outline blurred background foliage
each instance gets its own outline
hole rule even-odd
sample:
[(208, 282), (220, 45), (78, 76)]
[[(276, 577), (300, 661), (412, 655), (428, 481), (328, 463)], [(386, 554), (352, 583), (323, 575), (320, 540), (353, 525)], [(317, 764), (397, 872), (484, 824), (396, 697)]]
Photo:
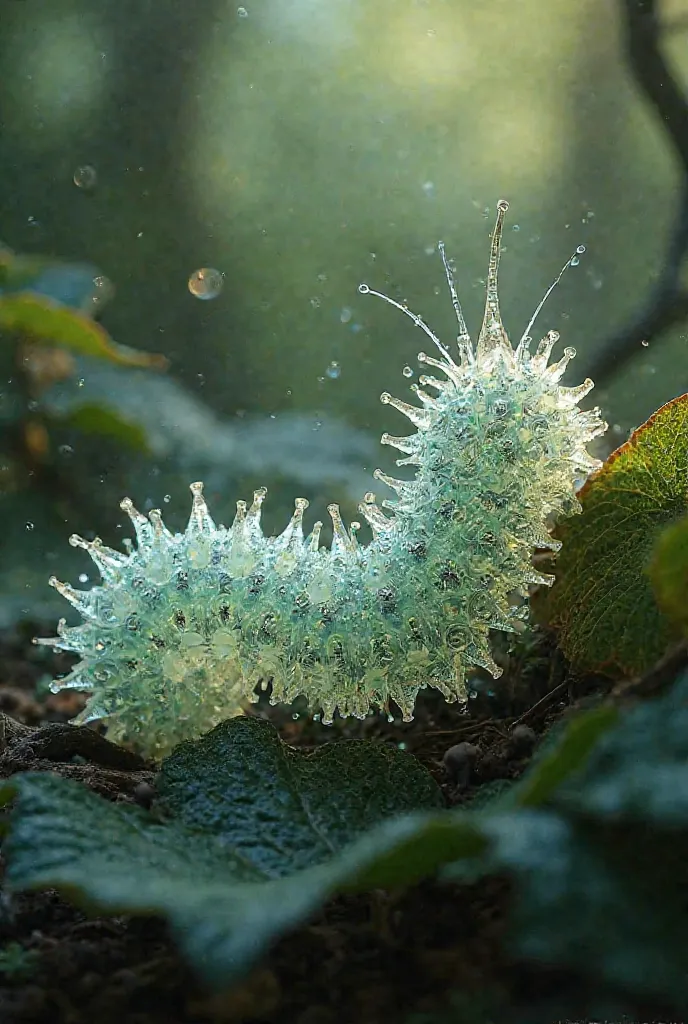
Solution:
[[(311, 522), (334, 498), (350, 517), (375, 465), (391, 464), (376, 442), (382, 430), (400, 428), (378, 401), (383, 389), (404, 396), (423, 338), (407, 319), (356, 290), (360, 280), (407, 302), (445, 337), (454, 336), (453, 316), (435, 243), (442, 238), (454, 260), (469, 326), (479, 324), (494, 206), (501, 195), (512, 203), (504, 250), (502, 293), (507, 326), (517, 337), (562, 264), (580, 243), (588, 252), (549, 299), (538, 327), (555, 327), (579, 352), (568, 383), (580, 381), (609, 337), (632, 317), (660, 273), (681, 189), (681, 173), (662, 123), (643, 98), (628, 67), (622, 32), (624, 3), (486, 0), (482, 4), (443, 0), (245, 0), (245, 7), (214, 0), (121, 0), (117, 5), (84, 0), (0, 0), (0, 238), (16, 252), (92, 264), (114, 287), (114, 299), (97, 313), (116, 342), (164, 356), (171, 366), (165, 375), (74, 355), (74, 366), (41, 392), (42, 415), (50, 419), (51, 478), (36, 485), (36, 468), (3, 451), (0, 475), (4, 536), (0, 592), (0, 622), (64, 610), (44, 581), (51, 572), (76, 579), (89, 567), (65, 544), (70, 533), (97, 531), (113, 544), (126, 529), (117, 502), (126, 493), (142, 508), (168, 507), (171, 526), (185, 522), (189, 481), (205, 476), (213, 512), (223, 522), (231, 521), (235, 501), (265, 483), (271, 492), (264, 516), (269, 530), (282, 528), (299, 493), (313, 501)], [(594, 394), (611, 423), (611, 448), (662, 403), (688, 389), (685, 325), (678, 324), (625, 359)], [(679, 81), (688, 73), (688, 0), (669, 0), (661, 6), (662, 46)], [(188, 288), (189, 277), (202, 266), (220, 271), (223, 287), (211, 301), (200, 301)], [(18, 372), (4, 332), (2, 403), (15, 393)], [(139, 434), (92, 430), (100, 409)], [(91, 411), (71, 422), (77, 406)]]

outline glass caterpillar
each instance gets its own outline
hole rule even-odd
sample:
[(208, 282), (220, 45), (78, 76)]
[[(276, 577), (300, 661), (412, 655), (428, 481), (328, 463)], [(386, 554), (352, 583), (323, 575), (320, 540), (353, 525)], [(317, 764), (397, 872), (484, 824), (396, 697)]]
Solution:
[(559, 362), (548, 363), (558, 332), (549, 331), (531, 355), (529, 332), (541, 307), (575, 254), (543, 298), (515, 350), (501, 322), (498, 291), (500, 243), (507, 202), (501, 200), (491, 241), (484, 317), (476, 346), (470, 339), (442, 242), (439, 247), (458, 324), (458, 360), (414, 312), (363, 284), (359, 289), (399, 308), (434, 342), (440, 358), (419, 353), (419, 362), (443, 375), (423, 374), (413, 388), (420, 404), (413, 406), (384, 393), (381, 400), (404, 415), (416, 429), (408, 437), (383, 434), (381, 441), (403, 453), (396, 465), (415, 467), (413, 479), (395, 479), (376, 469), (374, 477), (397, 493), (379, 506), (369, 492), (358, 508), (373, 530), (370, 544), (358, 544), (356, 522), (346, 529), (336, 504), (328, 506), (334, 532), (330, 549), (319, 545), (320, 522), (305, 539), (301, 522), (309, 502), (298, 497), (290, 523), (278, 537), (264, 537), (259, 523), (266, 488), (255, 490), (251, 506), (240, 500), (231, 528), (214, 525), (199, 483), (192, 484), (192, 511), (185, 532), (172, 535), (157, 509), (143, 516), (127, 498), (120, 504), (132, 521), (137, 543), (125, 542), (126, 554), (73, 534), (69, 543), (88, 551), (103, 582), (84, 592), (51, 578), (50, 582), (80, 613), (84, 622), (73, 627), (60, 620), (56, 637), (35, 640), (82, 657), (69, 674), (52, 682), (52, 691), (73, 688), (91, 693), (77, 724), (105, 718), (109, 737), (155, 759), (238, 713), (271, 681), (271, 703), (291, 702), (301, 694), (328, 725), (335, 715), (363, 717), (374, 707), (389, 712), (392, 701), (409, 721), (419, 689), (435, 686), (449, 702), (466, 699), (466, 671), (478, 665), (496, 677), (501, 673), (490, 654), (489, 631), (522, 629), (529, 585), (554, 581), (532, 567), (534, 549), (559, 549), (548, 528), (552, 516), (577, 512), (576, 483), (600, 464), (586, 452), (586, 443), (607, 429), (598, 409), (580, 411), (578, 404), (594, 386), (590, 379), (575, 388), (558, 384), (576, 351), (568, 347)]

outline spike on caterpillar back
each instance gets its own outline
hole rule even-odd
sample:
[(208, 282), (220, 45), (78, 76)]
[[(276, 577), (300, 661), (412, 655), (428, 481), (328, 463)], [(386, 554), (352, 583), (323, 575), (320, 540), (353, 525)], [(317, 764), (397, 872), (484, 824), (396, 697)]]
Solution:
[(558, 549), (547, 528), (549, 516), (576, 512), (575, 482), (599, 464), (586, 452), (586, 443), (606, 429), (598, 410), (582, 411), (577, 406), (593, 387), (592, 380), (570, 389), (559, 383), (575, 351), (567, 348), (559, 362), (548, 363), (559, 334), (551, 330), (531, 354), (529, 333), (542, 301), (515, 350), (506, 335), (500, 312), (497, 280), (503, 219), (509, 204), (501, 200), (491, 243), (484, 318), (475, 347), (470, 340), (443, 244), (440, 249), (458, 325), (457, 359), (414, 312), (362, 284), (359, 291), (377, 296), (406, 313), (432, 341), (440, 357), (418, 354), (426, 372), (414, 388), (419, 406), (383, 394), (380, 399), (407, 418), (415, 429), (406, 436), (382, 435), (382, 442), (401, 451), (397, 465), (415, 467), (413, 479), (398, 480), (377, 469), (374, 476), (397, 495), (380, 506), (369, 492), (358, 507), (374, 536), (365, 547), (357, 542), (358, 523), (345, 527), (336, 504), (328, 507), (334, 535), (330, 549), (319, 546), (320, 522), (305, 539), (302, 522), (308, 503), (301, 497), (283, 534), (266, 538), (259, 523), (266, 488), (255, 490), (251, 506), (240, 500), (230, 528), (213, 523), (198, 483), (192, 484), (192, 512), (185, 532), (172, 535), (156, 509), (144, 517), (127, 498), (121, 503), (132, 522), (137, 542), (123, 553), (73, 535), (69, 542), (88, 551), (103, 580), (89, 591), (79, 591), (52, 578), (50, 582), (80, 613), (84, 622), (72, 628), (61, 619), (55, 637), (36, 641), (81, 655), (71, 673), (51, 684), (54, 691), (70, 687), (91, 693), (79, 723), (106, 718), (110, 739), (129, 743), (151, 757), (162, 757), (180, 741), (198, 736), (225, 718), (239, 714), (266, 681), (272, 681), (271, 703), (288, 702), (303, 694), (328, 724), (335, 714), (361, 716), (394, 702), (409, 721), (419, 689), (429, 685), (439, 689), (449, 702), (466, 699), (465, 672), (478, 665), (499, 676), (490, 652), (489, 630), (518, 630), (528, 610), (513, 597), (527, 595), (529, 585), (553, 581), (534, 570), (530, 559), (535, 548)]

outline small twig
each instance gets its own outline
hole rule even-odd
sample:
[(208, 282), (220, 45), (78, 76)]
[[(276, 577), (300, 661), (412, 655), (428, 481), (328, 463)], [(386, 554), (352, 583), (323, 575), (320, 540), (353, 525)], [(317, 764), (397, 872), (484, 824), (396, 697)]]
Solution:
[(630, 70), (642, 93), (658, 115), (678, 158), (684, 176), (679, 209), (674, 219), (665, 259), (658, 280), (644, 306), (632, 322), (595, 348), (599, 354), (586, 367), (586, 371), (599, 385), (617, 373), (621, 363), (637, 354), (641, 342), (650, 340), (688, 317), (688, 290), (681, 286), (680, 275), (682, 264), (688, 250), (688, 103), (683, 91), (669, 69), (660, 47), (661, 28), (657, 10), (657, 0), (619, 0), (624, 14), (623, 22), (627, 57)]

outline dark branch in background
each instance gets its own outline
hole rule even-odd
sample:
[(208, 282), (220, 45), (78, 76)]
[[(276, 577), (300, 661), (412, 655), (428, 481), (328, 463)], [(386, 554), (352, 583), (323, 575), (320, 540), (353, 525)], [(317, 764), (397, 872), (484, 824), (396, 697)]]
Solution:
[(606, 383), (618, 370), (620, 365), (635, 355), (641, 342), (655, 337), (688, 317), (688, 290), (681, 286), (681, 267), (688, 251), (688, 99), (670, 71), (660, 49), (661, 28), (657, 8), (657, 0), (620, 0), (626, 52), (630, 70), (640, 90), (659, 116), (677, 155), (683, 174), (682, 193), (661, 273), (644, 307), (628, 325), (614, 334), (599, 346), (599, 355), (586, 366), (586, 372), (599, 384)]

